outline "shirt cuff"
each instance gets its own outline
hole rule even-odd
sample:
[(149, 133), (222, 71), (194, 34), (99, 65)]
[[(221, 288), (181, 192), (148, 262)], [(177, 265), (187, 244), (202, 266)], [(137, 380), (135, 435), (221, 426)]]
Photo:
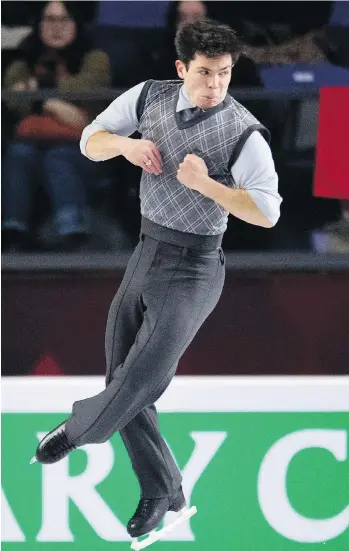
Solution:
[(275, 195), (258, 190), (251, 190), (247, 190), (247, 191), (254, 202), (259, 209), (270, 222), (274, 226), (277, 222), (280, 216), (280, 205), (282, 200), (279, 194)]
[(90, 160), (94, 162), (100, 162), (100, 160), (97, 160), (92, 158), (87, 155), (86, 151), (86, 147), (88, 139), (96, 132), (101, 130), (105, 130), (104, 128), (100, 127), (94, 123), (92, 123), (86, 127), (85, 128), (82, 133), (80, 141), (80, 150), (82, 154)]

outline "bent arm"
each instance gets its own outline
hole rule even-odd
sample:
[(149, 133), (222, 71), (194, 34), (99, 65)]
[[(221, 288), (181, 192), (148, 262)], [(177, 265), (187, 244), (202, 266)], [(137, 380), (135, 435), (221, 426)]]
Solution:
[(271, 227), (274, 225), (261, 211), (246, 190), (229, 188), (207, 176), (203, 181), (200, 191), (205, 195), (225, 208), (229, 213), (246, 222), (252, 224), (267, 228)]
[(96, 161), (104, 161), (124, 154), (125, 142), (131, 139), (130, 138), (113, 134), (103, 130), (96, 130), (87, 140), (85, 148), (86, 156), (90, 159)]
[(194, 174), (197, 179), (196, 189), (222, 206), (230, 213), (245, 222), (263, 227), (270, 228), (275, 225), (280, 215), (280, 204), (282, 200), (277, 190), (278, 180), (269, 146), (259, 133), (254, 132), (247, 140), (237, 160), (231, 170), (237, 188), (230, 188), (212, 179), (206, 174), (198, 172)]
[(118, 97), (93, 121), (83, 130), (80, 142), (80, 148), (83, 155), (94, 161), (100, 161), (107, 160), (122, 154), (123, 147), (125, 140), (129, 140), (128, 136), (132, 135), (138, 128), (138, 121), (136, 111), (138, 99), (145, 83), (142, 82)]
[(280, 207), (282, 199), (278, 192), (278, 178), (275, 167), (270, 148), (263, 136), (258, 131), (254, 131), (247, 140), (237, 160), (230, 171), (238, 188), (247, 192), (249, 196), (261, 212), (268, 220), (273, 227), (276, 224), (280, 216)]

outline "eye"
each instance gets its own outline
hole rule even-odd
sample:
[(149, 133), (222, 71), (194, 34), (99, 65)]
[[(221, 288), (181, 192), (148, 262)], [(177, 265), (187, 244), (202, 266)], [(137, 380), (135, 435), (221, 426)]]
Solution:
[(207, 75), (208, 73), (208, 71), (206, 70), (200, 70), (199, 73), (203, 75)]
[(222, 76), (224, 76), (229, 74), (229, 71), (225, 71), (219, 74)]

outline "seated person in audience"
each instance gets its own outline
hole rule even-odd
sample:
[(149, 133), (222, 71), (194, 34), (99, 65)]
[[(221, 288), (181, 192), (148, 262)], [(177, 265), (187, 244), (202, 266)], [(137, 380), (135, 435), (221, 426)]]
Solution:
[(194, 1), (170, 1), (167, 13), (167, 21), (164, 38), (164, 42), (161, 46), (150, 47), (150, 53), (148, 50), (146, 53), (150, 60), (149, 75), (151, 74), (153, 78), (161, 80), (172, 79), (177, 79), (178, 77), (175, 65), (176, 58), (176, 52), (174, 43), (176, 31), (181, 23), (192, 22), (207, 18), (207, 7), (205, 2), (193, 0)]
[(338, 220), (334, 222), (325, 225), (321, 230), (327, 238), (328, 247), (327, 251), (338, 252), (349, 252), (349, 200), (341, 200), (339, 202), (340, 216)]
[[(28, 101), (17, 95), (8, 102), (8, 107), (18, 113), (19, 121), (15, 130), (15, 136), (6, 153), (3, 168), (3, 211), (2, 234), (4, 248), (27, 246), (29, 239), (29, 221), (31, 216), (35, 185), (39, 180), (45, 186), (52, 210), (57, 238), (53, 246), (69, 250), (78, 246), (88, 238), (90, 232), (87, 211), (87, 184), (92, 165), (80, 154), (79, 143), (82, 130), (100, 108), (98, 102), (69, 101), (53, 97), (39, 102)], [(8, 67), (4, 80), (6, 89), (14, 91), (30, 91), (53, 88), (63, 92), (87, 91), (107, 86), (110, 82), (109, 57), (102, 51), (94, 49), (83, 29), (74, 15), (74, 2), (51, 1), (45, 4), (31, 35), (26, 39), (20, 48), (18, 59)]]
[(338, 66), (349, 68), (349, 2), (336, 1), (332, 3), (332, 9), (328, 21), (319, 26), (315, 26), (311, 29), (279, 44), (268, 44), (264, 46), (249, 45), (245, 45), (244, 50), (245, 55), (257, 63), (291, 64), (300, 63), (314, 63), (327, 61)]
[(319, 30), (317, 29), (310, 31), (306, 34), (280, 44), (271, 44), (264, 46), (255, 46), (245, 45), (243, 49), (245, 55), (257, 63), (286, 64), (309, 63), (313, 63), (326, 61), (327, 57), (325, 52), (326, 34), (324, 29)]
[(263, 0), (247, 1), (231, 0), (222, 1), (216, 0), (210, 3), (210, 9), (211, 17), (222, 20), (234, 27), (245, 43), (256, 47), (271, 44), (280, 44), (307, 33), (313, 29), (320, 28), (327, 23), (332, 7), (333, 2), (325, 0), (316, 4), (316, 9), (314, 9), (314, 2), (307, 1), (299, 2), (282, 0), (278, 2)]

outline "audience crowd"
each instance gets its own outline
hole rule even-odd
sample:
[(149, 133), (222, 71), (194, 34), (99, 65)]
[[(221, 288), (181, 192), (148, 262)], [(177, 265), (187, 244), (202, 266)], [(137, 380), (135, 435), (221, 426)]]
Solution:
[[(349, 71), (349, 1), (291, 2), (198, 1), (194, 0), (159, 2), (54, 2), (5, 2), (3, 8), (2, 26), (3, 90), (10, 93), (2, 103), (3, 126), (2, 149), (2, 251), (69, 251), (114, 250), (132, 245), (137, 239), (140, 218), (138, 197), (139, 169), (119, 158), (103, 163), (93, 163), (80, 154), (79, 143), (82, 129), (112, 100), (98, 100), (98, 91), (111, 87), (122, 90), (148, 79), (176, 79), (174, 37), (180, 23), (211, 17), (227, 23), (236, 29), (243, 44), (243, 53), (232, 72), (231, 92), (238, 88), (269, 89), (268, 69), (281, 70), (297, 66), (298, 74), (310, 74), (320, 67), (331, 77), (331, 71)], [(280, 193), (284, 198), (282, 215), (278, 224), (270, 231), (231, 218), (223, 243), (227, 250), (286, 250), (349, 251), (349, 201), (313, 197), (313, 185), (316, 136), (310, 135), (307, 146), (299, 147), (299, 133), (312, 133), (301, 121), (295, 122), (295, 113), (307, 113), (316, 118), (317, 103), (296, 102), (283, 99), (238, 99), (271, 131), (273, 153), (280, 181)], [(61, 92), (78, 92), (96, 91), (96, 100), (62, 99)], [(49, 90), (54, 93), (44, 100), (33, 100), (19, 92)]]

